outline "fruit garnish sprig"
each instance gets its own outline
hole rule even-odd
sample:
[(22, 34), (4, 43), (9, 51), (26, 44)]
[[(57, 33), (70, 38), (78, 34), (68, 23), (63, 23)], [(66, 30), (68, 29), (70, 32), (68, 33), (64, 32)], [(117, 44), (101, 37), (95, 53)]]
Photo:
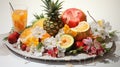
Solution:
[(111, 32), (111, 27), (109, 23), (102, 20), (97, 21), (92, 17), (94, 20), (93, 22), (89, 23), (88, 24), (87, 19), (85, 14), (82, 10), (75, 8), (70, 8), (64, 11), (63, 14), (60, 15), (59, 11), (62, 7), (62, 2), (59, 2), (59, 0), (55, 1), (49, 0), (42, 0), (42, 1), (44, 4), (44, 6), (47, 17), (44, 16), (44, 14), (40, 15), (33, 15), (36, 17), (36, 21), (34, 21), (34, 23), (28, 27), (21, 33), (20, 32), (19, 36), (17, 32), (14, 32), (8, 36), (8, 41), (10, 44), (14, 44), (19, 43), (19, 44), (16, 48), (21, 49), (19, 50), (25, 51), (33, 55), (38, 56), (44, 56), (59, 57), (63, 57), (67, 55), (74, 55), (82, 53), (85, 53), (91, 55), (98, 55), (102, 56), (105, 52), (109, 51), (109, 48), (105, 47), (108, 42), (114, 41), (114, 38), (118, 38), (115, 36), (117, 36), (115, 31)]

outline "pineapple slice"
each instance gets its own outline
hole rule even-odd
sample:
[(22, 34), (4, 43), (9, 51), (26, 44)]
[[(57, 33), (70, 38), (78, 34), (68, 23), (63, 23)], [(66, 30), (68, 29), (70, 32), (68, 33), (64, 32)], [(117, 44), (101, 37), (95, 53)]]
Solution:
[[(29, 28), (26, 29), (21, 33), (20, 38), (22, 42), (23, 43), (27, 45), (28, 46), (33, 46), (31, 45), (37, 46), (39, 43), (39, 39), (33, 36), (31, 31), (37, 26), (44, 28), (43, 27), (43, 23), (45, 19), (46, 18), (43, 18), (41, 19), (36, 22), (35, 21), (35, 25), (34, 23), (33, 26)], [(46, 33), (42, 36), (41, 41), (51, 36), (47, 33)]]
[(47, 18), (43, 18), (34, 23), (32, 27), (35, 28), (37, 26), (44, 28), (43, 27), (43, 23), (46, 19)]
[(21, 42), (27, 45), (28, 46), (33, 46), (31, 45), (37, 46), (39, 42), (39, 39), (33, 36), (31, 30), (34, 28), (31, 27), (26, 29), (21, 33), (20, 38)]

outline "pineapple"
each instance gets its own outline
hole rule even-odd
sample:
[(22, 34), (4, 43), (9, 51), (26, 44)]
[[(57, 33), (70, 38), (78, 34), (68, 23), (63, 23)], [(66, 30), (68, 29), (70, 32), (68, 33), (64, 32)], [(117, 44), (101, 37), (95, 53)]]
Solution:
[(62, 7), (62, 3), (64, 2), (59, 2), (59, 0), (55, 1), (55, 2), (51, 0), (43, 0), (42, 1), (44, 4), (43, 8), (44, 7), (46, 12), (47, 18), (44, 22), (43, 25), (44, 30), (48, 31), (46, 32), (48, 33), (52, 36), (54, 36), (58, 33), (59, 29), (63, 27), (64, 25), (61, 20), (60, 17), (60, 11), (59, 11)]

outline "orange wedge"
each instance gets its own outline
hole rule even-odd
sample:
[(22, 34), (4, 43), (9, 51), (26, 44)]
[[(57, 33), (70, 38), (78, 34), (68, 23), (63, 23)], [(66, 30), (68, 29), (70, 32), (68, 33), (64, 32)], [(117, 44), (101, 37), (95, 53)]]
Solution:
[(47, 33), (46, 33), (42, 36), (41, 40), (45, 40), (47, 38), (52, 37)]
[(63, 28), (63, 31), (67, 34), (72, 35), (74, 38), (77, 34), (78, 33), (72, 30), (71, 29), (66, 23)]

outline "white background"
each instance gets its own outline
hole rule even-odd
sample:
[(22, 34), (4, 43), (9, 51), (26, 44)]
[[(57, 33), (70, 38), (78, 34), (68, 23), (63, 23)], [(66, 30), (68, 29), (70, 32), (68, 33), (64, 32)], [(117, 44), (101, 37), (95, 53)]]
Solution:
[[(112, 26), (113, 29), (116, 30), (120, 31), (120, 0), (64, 0), (64, 2), (63, 9), (60, 11), (63, 11), (68, 8), (74, 8), (72, 7), (78, 8), (84, 11), (87, 16), (88, 22), (90, 22), (93, 20), (88, 16), (87, 11), (89, 11), (96, 20), (102, 19), (106, 19), (105, 20), (110, 22)], [(31, 21), (34, 20), (33, 14), (37, 13), (38, 14), (42, 13), (43, 8), (41, 7), (42, 3), (40, 0), (0, 0), (0, 34), (8, 33), (10, 30), (12, 26), (11, 13), (9, 4), (8, 4), (9, 2), (14, 3), (22, 3), (24, 4), (20, 6), (27, 5), (28, 11), (28, 25), (31, 24)], [(36, 62), (32, 61), (30, 63), (24, 64), (29, 61), (23, 59), (23, 58), (17, 56), (10, 52), (5, 46), (1, 46), (1, 45), (0, 43), (1, 48), (0, 46), (0, 66), (3, 67), (20, 67), (24, 66), (25, 67), (25, 66), (30, 67), (39, 67), (37, 66), (43, 67), (41, 66), (45, 67), (49, 66), (50, 67), (67, 67), (66, 63), (62, 64), (55, 64), (55, 66), (53, 62), (53, 64), (45, 63)], [(105, 66), (105, 67), (109, 66), (111, 67), (115, 66), (116, 67), (120, 67), (118, 66), (120, 62), (116, 62), (118, 63), (105, 64), (101, 63), (97, 63), (95, 66), (100, 67)], [(78, 67), (82, 66), (86, 66), (84, 65), (72, 65), (74, 66), (78, 66)], [(95, 64), (91, 65), (88, 67), (94, 66), (94, 65)], [(118, 45), (120, 45), (119, 43)]]

